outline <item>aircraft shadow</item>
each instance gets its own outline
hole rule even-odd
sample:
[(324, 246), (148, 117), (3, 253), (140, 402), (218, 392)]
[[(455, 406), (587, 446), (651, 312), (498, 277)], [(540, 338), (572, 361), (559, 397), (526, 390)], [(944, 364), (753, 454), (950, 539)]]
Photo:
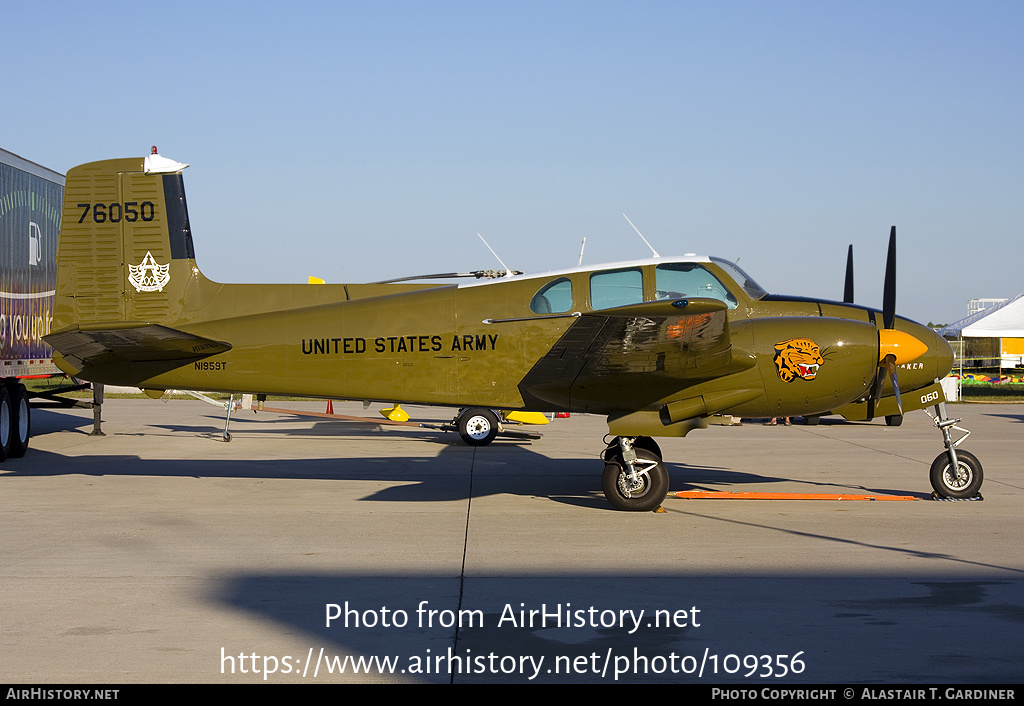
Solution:
[[(564, 504), (610, 510), (600, 487), (603, 464), (596, 449), (592, 458), (552, 458), (539, 452), (531, 441), (499, 437), (488, 447), (472, 448), (463, 444), (456, 433), (364, 422), (318, 420), (307, 426), (281, 425), (279, 416), (241, 414), (245, 422), (232, 427), (233, 441), (223, 447), (227, 450), (252, 438), (275, 435), (346, 439), (367, 438), (385, 442), (398, 440), (429, 444), (424, 455), (392, 457), (344, 457), (347, 446), (337, 447), (338, 457), (246, 460), (219, 457), (214, 459), (141, 459), (135, 456), (63, 456), (31, 449), (25, 459), (5, 465), (9, 475), (59, 475), (64, 474), (268, 479), (381, 480), (408, 481), (377, 490), (362, 500), (380, 502), (458, 501), (470, 497), (470, 470), (474, 496), (508, 493), (526, 496), (544, 496)], [(670, 492), (689, 490), (726, 490), (786, 482), (792, 479), (715, 466), (690, 465), (669, 460), (665, 462), (671, 478)], [(87, 435), (92, 429), (92, 418), (39, 410), (33, 415), (33, 428), (39, 433), (80, 430)], [(213, 417), (210, 424), (168, 424), (146, 427), (165, 430), (168, 436), (190, 435), (222, 445), (222, 420)], [(802, 480), (814, 492), (855, 492), (912, 495), (925, 499), (929, 494), (896, 489)], [(116, 433), (129, 436), (151, 436), (152, 432)]]
[[(429, 454), (410, 456), (242, 459), (226, 458), (141, 458), (132, 454), (69, 456), (30, 448), (26, 457), (4, 464), (5, 477), (69, 475), (204, 478), (221, 478), (359, 481), (397, 481), (401, 483), (378, 489), (361, 499), (370, 502), (441, 502), (504, 494), (547, 497), (563, 504), (611, 510), (600, 489), (603, 464), (596, 454), (593, 458), (551, 458), (518, 441), (499, 442), (480, 448), (464, 446), (455, 435), (432, 432), (425, 437), (389, 428), (387, 433), (432, 444)], [(787, 478), (712, 467), (669, 462), (670, 491), (693, 490), (723, 490), (736, 487), (785, 482)], [(852, 486), (804, 480), (820, 492), (823, 486), (849, 494)], [(903, 490), (861, 488), (864, 492), (908, 494)], [(219, 430), (209, 433), (211, 443), (222, 444)], [(189, 433), (205, 427), (173, 427), (179, 433)], [(332, 425), (332, 431), (345, 431), (346, 425)], [(69, 430), (83, 426), (71, 424)], [(245, 444), (243, 439), (230, 444)]]
[[(1024, 611), (1020, 580), (973, 580), (955, 576), (933, 578), (828, 576), (736, 577), (671, 572), (654, 576), (632, 576), (628, 570), (616, 573), (542, 574), (463, 577), (433, 573), (384, 575), (353, 572), (276, 574), (240, 573), (209, 582), (206, 599), (279, 625), (286, 634), (305, 636), (310, 652), (292, 656), (288, 668), (298, 674), (309, 660), (307, 679), (318, 670), (317, 681), (362, 680), (349, 661), (344, 678), (339, 672), (346, 655), (395, 659), (390, 668), (369, 668), (373, 677), (432, 682), (536, 682), (694, 681), (703, 655), (719, 655), (714, 663), (705, 660), (703, 677), (716, 683), (749, 680), (750, 663), (738, 670), (742, 657), (725, 669), (725, 654), (786, 654), (785, 665), (796, 652), (803, 656), (801, 673), (786, 675), (786, 681), (837, 682), (891, 682), (893, 659), (916, 681), (991, 683), (1018, 681), (1024, 676), (1019, 660), (1012, 659)], [(958, 654), (971, 654), (971, 660), (945, 660), (953, 634)], [(664, 669), (675, 654), (677, 670)], [(547, 621), (529, 611), (547, 611)], [(607, 657), (609, 670), (600, 672)]]
[[(385, 432), (406, 438), (443, 443), (452, 443), (458, 440), (457, 436), (433, 430), (360, 422), (319, 422), (303, 428), (285, 428), (280, 424), (272, 425), (256, 430), (239, 428), (233, 421), (230, 431), (232, 435), (241, 438), (249, 434), (270, 435), (278, 435), (292, 437), (367, 437)], [(170, 432), (191, 434), (197, 436), (221, 436), (223, 431), (223, 420), (219, 426), (215, 424), (207, 425), (153, 424), (147, 429), (163, 429)], [(149, 435), (148, 431), (139, 435)], [(502, 438), (495, 441), (508, 441)]]
[(34, 436), (47, 433), (76, 430), (80, 430), (87, 434), (92, 432), (93, 422), (90, 410), (78, 410), (81, 414), (69, 414), (67, 410), (62, 410), (54, 408), (31, 408), (31, 429)]
[(1020, 423), (1024, 423), (1024, 414), (1014, 415), (1016, 414), (988, 414), (985, 416), (1010, 420)]
[(144, 459), (134, 455), (111, 455), (69, 456), (31, 449), (25, 457), (5, 463), (3, 478), (60, 476), (64, 475), (189, 478), (204, 478), (270, 480), (396, 481), (400, 484), (376, 490), (360, 500), (372, 502), (422, 502), (459, 500), (507, 493), (548, 497), (559, 502), (611, 510), (601, 494), (600, 474), (603, 467), (598, 459), (551, 459), (519, 445), (491, 446), (482, 450), (457, 444), (443, 446), (437, 455), (395, 457), (252, 459)]

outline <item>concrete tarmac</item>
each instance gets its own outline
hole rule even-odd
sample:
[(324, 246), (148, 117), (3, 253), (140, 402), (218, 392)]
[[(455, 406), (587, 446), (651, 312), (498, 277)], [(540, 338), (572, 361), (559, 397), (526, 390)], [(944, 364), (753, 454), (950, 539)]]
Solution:
[[(581, 415), (549, 424), (538, 442), (499, 440), (484, 448), (466, 447), (454, 433), (248, 412), (233, 418), (231, 443), (221, 441), (222, 412), (198, 401), (107, 400), (102, 438), (90, 437), (91, 412), (34, 410), (32, 446), (25, 458), (0, 463), (1, 673), (8, 683), (667, 682), (778, 688), (793, 683), (1019, 683), (1024, 681), (1024, 483), (1021, 464), (1022, 405), (950, 405), (974, 435), (963, 445), (985, 464), (984, 502), (931, 502), (928, 465), (942, 449), (940, 436), (924, 412), (909, 413), (902, 427), (824, 419), (820, 425), (713, 427), (661, 442), (674, 491), (692, 489), (911, 494), (915, 502), (665, 500), (663, 514), (612, 511), (601, 492), (603, 418)], [(415, 420), (446, 420), (451, 411), (410, 406)], [(359, 404), (334, 403), (338, 414), (366, 414)], [(291, 407), (323, 412), (324, 402), (295, 403)]]

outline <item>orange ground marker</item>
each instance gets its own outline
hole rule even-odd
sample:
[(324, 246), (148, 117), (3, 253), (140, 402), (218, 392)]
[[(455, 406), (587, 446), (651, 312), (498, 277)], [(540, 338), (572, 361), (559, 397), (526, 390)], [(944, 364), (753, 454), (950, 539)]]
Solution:
[(703, 491), (679, 491), (673, 496), (683, 499), (720, 499), (743, 500), (818, 500), (861, 501), (911, 501), (919, 499), (913, 496), (869, 495), (843, 494), (748, 492)]

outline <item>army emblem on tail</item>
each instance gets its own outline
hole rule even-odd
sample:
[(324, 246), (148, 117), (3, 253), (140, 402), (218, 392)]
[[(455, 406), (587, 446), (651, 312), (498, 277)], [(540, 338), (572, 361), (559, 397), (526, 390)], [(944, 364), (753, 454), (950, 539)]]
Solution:
[(149, 251), (140, 265), (128, 265), (129, 271), (128, 281), (140, 292), (162, 291), (163, 287), (169, 282), (169, 263), (165, 265), (158, 265)]
[(778, 376), (785, 382), (791, 382), (798, 377), (807, 380), (813, 380), (816, 376), (818, 369), (824, 362), (818, 345), (809, 339), (797, 338), (775, 344), (774, 362), (778, 372)]

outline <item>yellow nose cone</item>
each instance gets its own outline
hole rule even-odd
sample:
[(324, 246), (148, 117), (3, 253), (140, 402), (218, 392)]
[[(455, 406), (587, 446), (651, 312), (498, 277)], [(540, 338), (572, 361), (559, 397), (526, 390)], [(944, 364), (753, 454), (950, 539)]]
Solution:
[(892, 329), (881, 329), (879, 333), (879, 357), (880, 361), (890, 354), (895, 356), (896, 365), (912, 361), (925, 354), (928, 350), (928, 346), (915, 337), (905, 332)]

